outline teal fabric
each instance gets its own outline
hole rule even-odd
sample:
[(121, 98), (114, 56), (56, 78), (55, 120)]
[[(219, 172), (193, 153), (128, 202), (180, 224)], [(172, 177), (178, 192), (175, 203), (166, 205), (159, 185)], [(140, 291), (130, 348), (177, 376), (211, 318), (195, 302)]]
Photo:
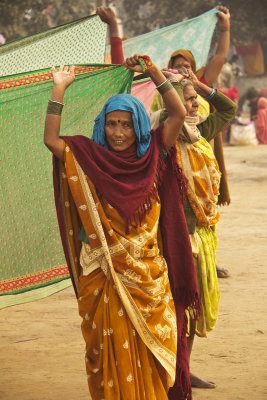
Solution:
[(78, 235), (78, 239), (81, 241), (86, 243), (89, 244), (89, 241), (86, 234), (84, 227), (82, 226)]
[[(124, 57), (130, 56), (133, 54), (146, 54), (150, 56), (153, 62), (161, 68), (166, 67), (169, 59), (174, 50), (183, 48), (190, 50), (193, 54), (196, 61), (197, 69), (198, 69), (206, 65), (206, 63), (214, 30), (217, 22), (216, 14), (218, 10), (215, 8), (195, 18), (184, 21), (123, 41), (123, 47)], [(179, 7), (178, 2), (176, 7)]]

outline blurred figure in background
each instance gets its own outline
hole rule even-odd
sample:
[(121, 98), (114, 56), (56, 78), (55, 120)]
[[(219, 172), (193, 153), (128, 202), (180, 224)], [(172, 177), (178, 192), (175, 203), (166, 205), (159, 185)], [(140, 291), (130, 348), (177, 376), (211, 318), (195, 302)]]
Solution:
[(2, 34), (0, 34), (0, 45), (4, 45), (6, 43), (6, 39), (4, 35)]
[(255, 124), (256, 124), (256, 135), (258, 140), (260, 144), (267, 144), (267, 98), (264, 97), (260, 97), (257, 103), (258, 110), (257, 111), (257, 116)]

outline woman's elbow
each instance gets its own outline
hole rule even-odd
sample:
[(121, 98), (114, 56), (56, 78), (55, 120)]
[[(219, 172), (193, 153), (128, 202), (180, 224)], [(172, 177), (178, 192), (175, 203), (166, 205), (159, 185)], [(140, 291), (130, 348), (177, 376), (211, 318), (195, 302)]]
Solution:
[(180, 110), (176, 112), (175, 117), (177, 121), (179, 124), (183, 124), (186, 116), (187, 114), (186, 109), (184, 108), (182, 109), (178, 109)]
[(237, 103), (233, 102), (234, 104), (233, 103), (234, 114), (236, 114), (238, 107)]
[(54, 141), (48, 138), (49, 137), (44, 136), (44, 138), (43, 142), (46, 147), (53, 153), (55, 148), (56, 147), (54, 142), (52, 142)]
[(44, 145), (50, 149), (52, 144), (51, 145), (51, 140), (49, 140), (49, 138), (44, 135), (44, 137), (43, 141)]
[(180, 121), (184, 121), (185, 118), (187, 114), (185, 107), (182, 107), (178, 106), (180, 107), (176, 107), (170, 112), (169, 110), (169, 117), (173, 119), (179, 120)]
[(236, 103), (232, 101), (232, 105), (231, 110), (232, 117), (234, 117), (236, 115), (238, 106), (237, 105)]

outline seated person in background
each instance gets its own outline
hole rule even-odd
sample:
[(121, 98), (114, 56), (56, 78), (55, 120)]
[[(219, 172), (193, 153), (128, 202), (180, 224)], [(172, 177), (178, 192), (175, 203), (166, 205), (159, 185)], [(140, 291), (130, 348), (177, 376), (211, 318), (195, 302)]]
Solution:
[(240, 98), (238, 105), (238, 108), (241, 113), (244, 104), (247, 100), (248, 101), (250, 109), (250, 119), (251, 121), (255, 121), (257, 117), (258, 105), (258, 100), (262, 97), (267, 98), (267, 88), (262, 88), (264, 89), (259, 90), (254, 87), (250, 87)]

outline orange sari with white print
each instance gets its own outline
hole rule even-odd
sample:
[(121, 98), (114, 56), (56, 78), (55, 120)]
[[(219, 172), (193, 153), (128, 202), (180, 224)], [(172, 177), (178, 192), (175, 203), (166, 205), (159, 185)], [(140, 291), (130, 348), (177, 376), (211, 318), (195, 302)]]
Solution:
[[(67, 239), (74, 281), (78, 294), (79, 311), (82, 318), (82, 331), (86, 344), (86, 368), (90, 393), (93, 400), (109, 399), (146, 400), (167, 399), (168, 388), (173, 385), (175, 379), (177, 338), (176, 317), (169, 282), (166, 262), (159, 252), (157, 240), (160, 206), (156, 199), (152, 199), (152, 208), (140, 227), (135, 228), (131, 226), (129, 234), (125, 235), (125, 223), (116, 210), (97, 194), (95, 187), (80, 167), (67, 145), (65, 151), (65, 165), (60, 162), (60, 175), (61, 201), (64, 206), (64, 215)], [(81, 222), (84, 228), (90, 244), (82, 243), (77, 240)]]

